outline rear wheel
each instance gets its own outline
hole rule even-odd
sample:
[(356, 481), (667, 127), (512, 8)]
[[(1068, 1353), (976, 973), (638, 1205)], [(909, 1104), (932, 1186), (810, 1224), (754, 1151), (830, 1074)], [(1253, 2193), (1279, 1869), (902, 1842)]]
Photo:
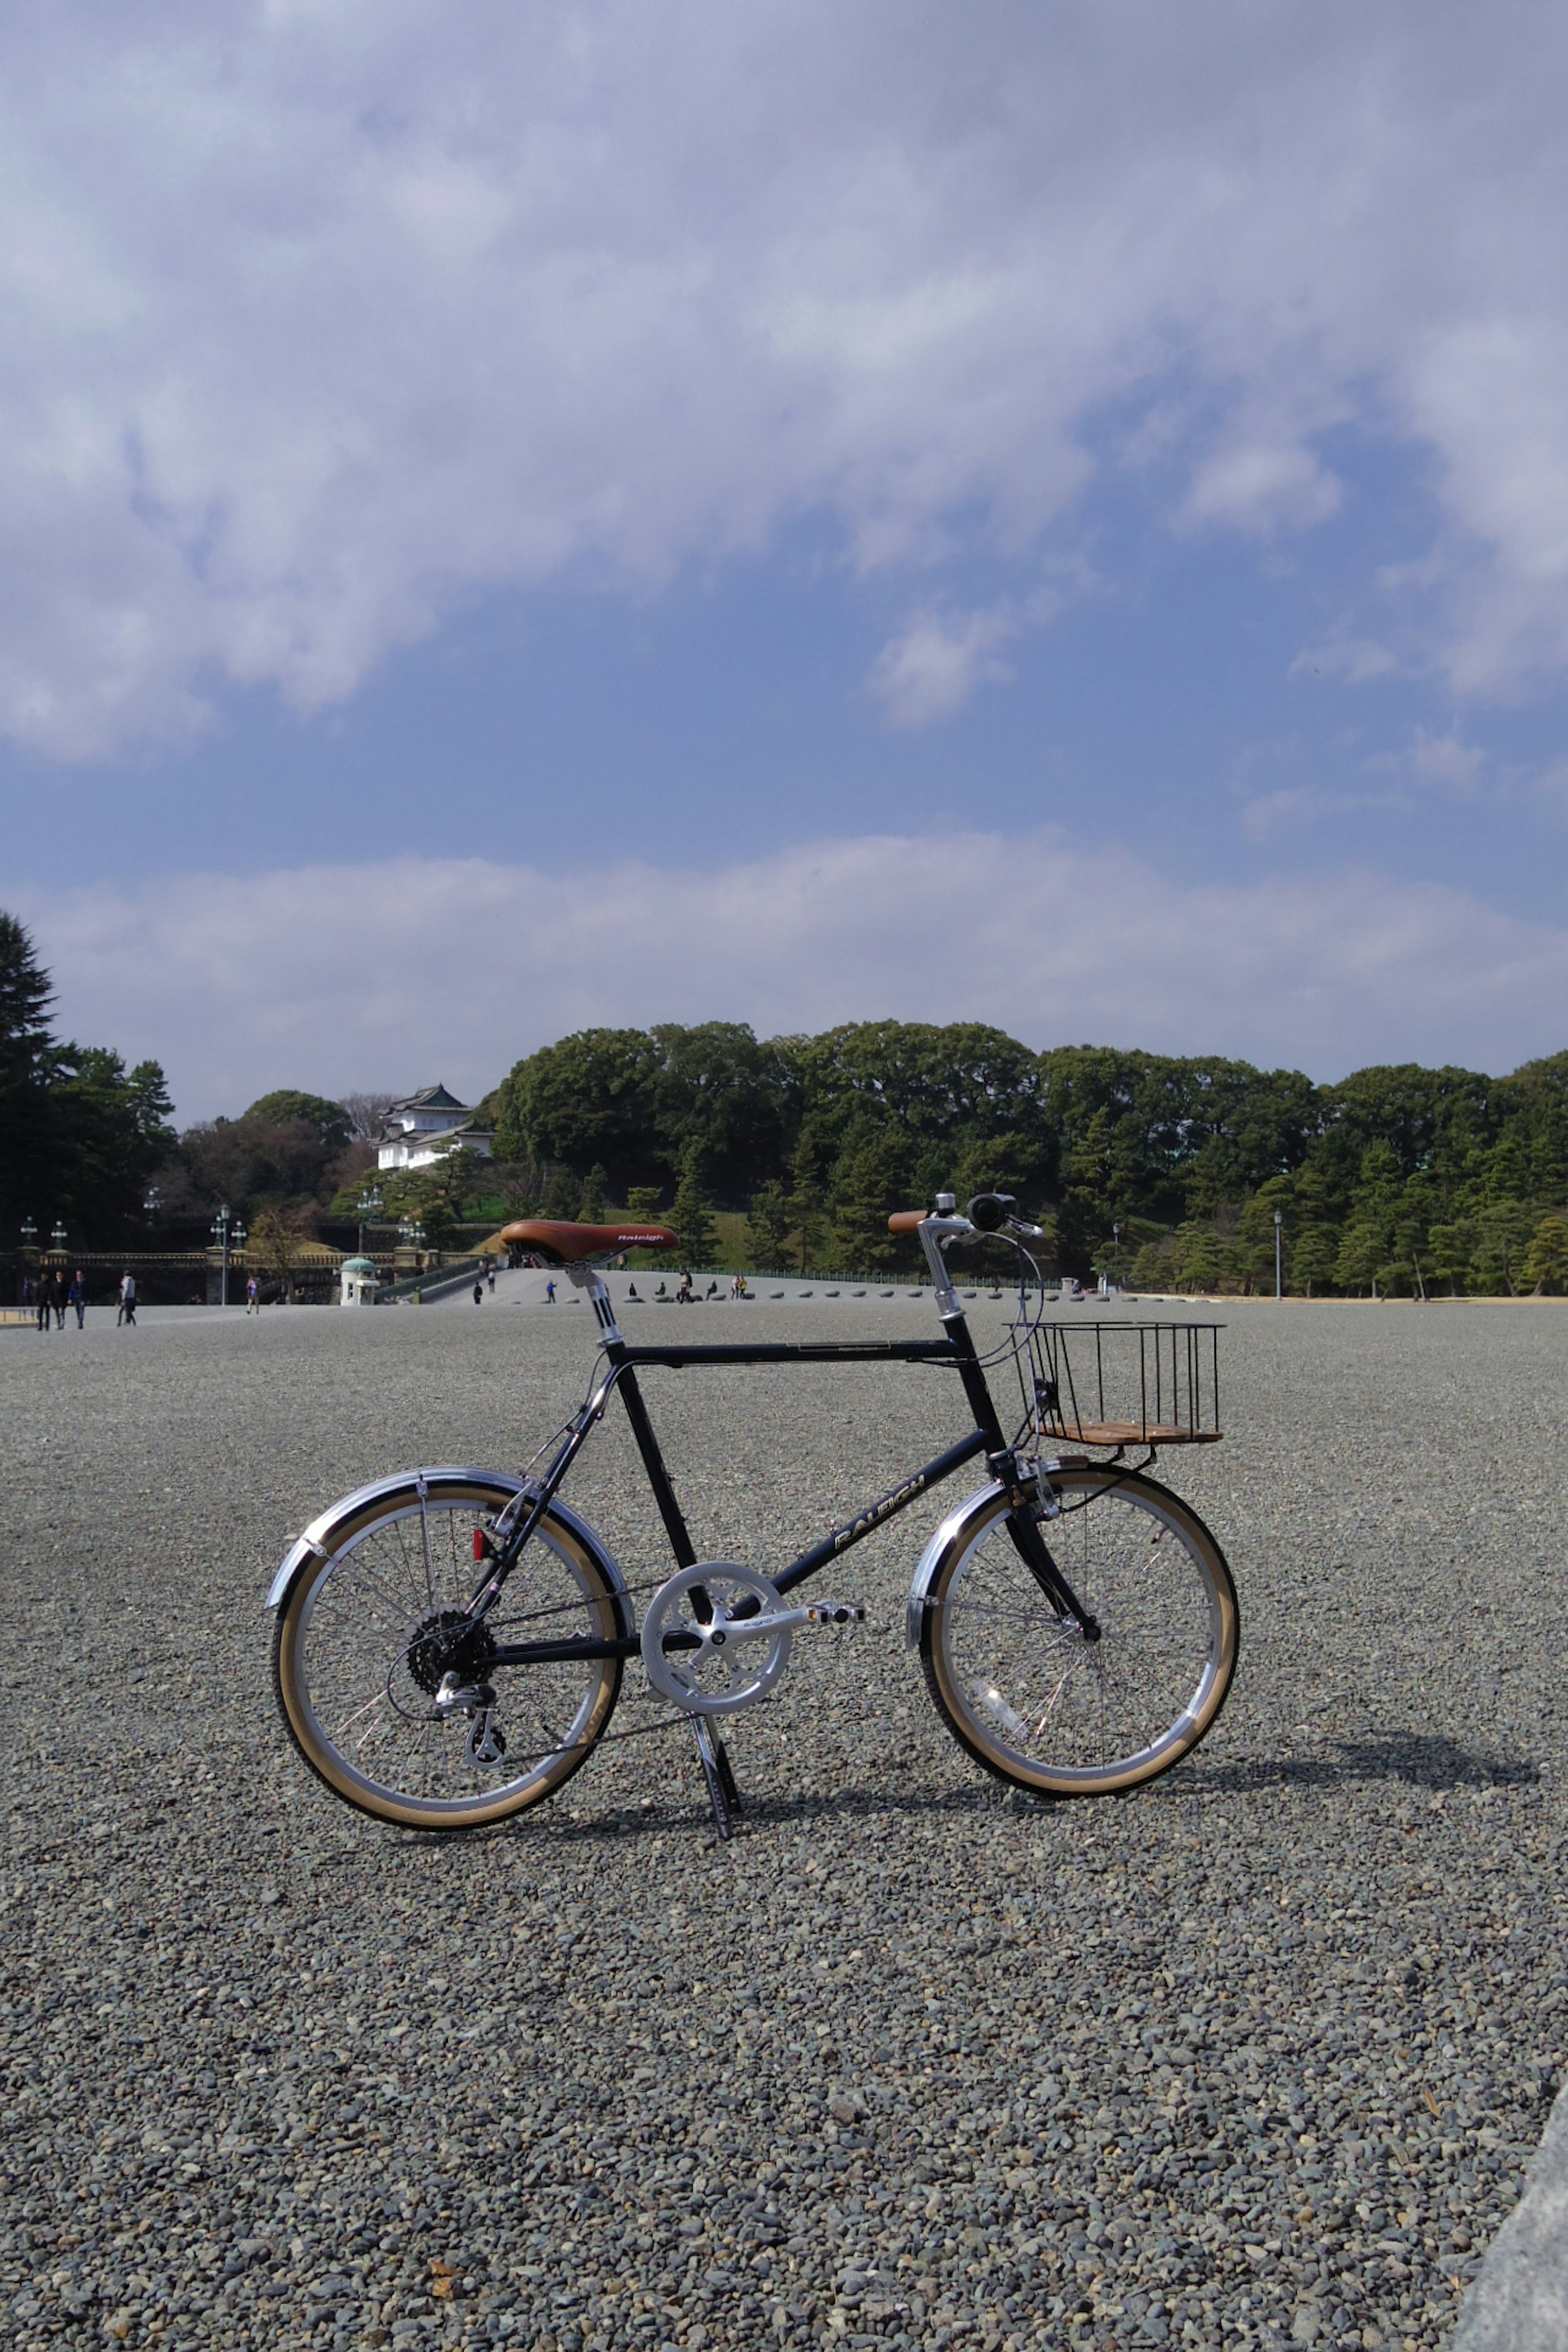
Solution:
[(1050, 1474), (1061, 1513), (1040, 1523), (1040, 1533), (1084, 1611), (1099, 1622), (1098, 1640), (1056, 1612), (1011, 1538), (1005, 1496), (958, 1534), (932, 1580), (921, 1633), (922, 1659), (931, 1694), (958, 1739), (988, 1770), (1015, 1784), (1057, 1797), (1108, 1794), (1152, 1780), (1193, 1750), (1215, 1720), (1230, 1686), (1237, 1652), (1238, 1615), (1234, 1584), (1218, 1545), (1194, 1512), (1154, 1481), (1091, 1465)]
[[(616, 1596), (602, 1567), (575, 1531), (548, 1512), (507, 1584), (497, 1613), (468, 1632), (465, 1612), (482, 1571), (475, 1566), (474, 1534), (516, 1499), (512, 1484), (475, 1475), (426, 1482), (415, 1474), (334, 1527), (298, 1573), (277, 1614), (274, 1658), (276, 1693), (289, 1733), (307, 1763), (339, 1797), (381, 1820), (430, 1831), (477, 1828), (520, 1811), (552, 1794), (583, 1763), (607, 1725), (620, 1687), (621, 1660), (589, 1659), (525, 1667), (489, 1666), (497, 1642), (616, 1639), (622, 1632)], [(493, 1695), (494, 1704), (458, 1708), (437, 1703), (444, 1681)]]

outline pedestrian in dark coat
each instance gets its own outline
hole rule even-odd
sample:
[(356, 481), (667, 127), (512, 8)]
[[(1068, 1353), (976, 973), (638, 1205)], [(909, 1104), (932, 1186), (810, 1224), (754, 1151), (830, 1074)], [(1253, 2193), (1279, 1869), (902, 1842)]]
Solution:
[(86, 1306), (88, 1302), (88, 1291), (82, 1270), (77, 1269), (67, 1295), (67, 1302), (75, 1308), (79, 1329), (84, 1326)]

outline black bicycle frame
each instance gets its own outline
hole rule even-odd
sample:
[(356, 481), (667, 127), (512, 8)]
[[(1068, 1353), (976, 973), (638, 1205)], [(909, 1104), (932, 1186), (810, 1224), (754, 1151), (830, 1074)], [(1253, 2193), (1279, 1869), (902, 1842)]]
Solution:
[[(1091, 1640), (1099, 1630), (1079, 1606), (1040, 1533), (1020, 1480), (1016, 1460), (1002, 1427), (963, 1313), (943, 1316), (946, 1336), (940, 1340), (647, 1346), (628, 1346), (616, 1327), (601, 1284), (594, 1284), (594, 1302), (605, 1332), (605, 1370), (543, 1477), (529, 1495), (529, 1508), (492, 1556), (490, 1572), (469, 1607), (476, 1617), (488, 1614), (615, 1390), (618, 1391), (679, 1570), (697, 1565), (697, 1557), (637, 1378), (638, 1370), (802, 1363), (894, 1362), (952, 1365), (957, 1370), (976, 1424), (969, 1433), (797, 1557), (771, 1580), (782, 1593), (806, 1580), (980, 1454), (1010, 1495), (1009, 1528), (1015, 1545), (1054, 1608), (1077, 1619)], [(495, 1646), (487, 1665), (519, 1666), (636, 1655), (641, 1646), (633, 1633), (598, 1641), (578, 1638)]]

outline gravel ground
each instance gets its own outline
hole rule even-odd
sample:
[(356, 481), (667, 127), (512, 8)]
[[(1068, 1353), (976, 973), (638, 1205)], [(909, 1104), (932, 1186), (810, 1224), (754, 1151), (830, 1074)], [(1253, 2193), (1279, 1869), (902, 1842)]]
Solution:
[[(12, 1854), (3, 1924), (8, 1996), (0, 2289), (18, 2344), (584, 2347), (795, 2343), (1004, 2346), (1436, 2344), (1519, 2188), (1563, 2062), (1568, 1969), (1562, 1930), (1564, 1313), (1560, 1307), (1235, 1307), (1225, 1342), (1226, 1445), (1163, 1465), (1226, 1543), (1242, 1594), (1243, 1662), (1228, 1712), (1195, 1759), (1131, 1801), (1038, 1808), (984, 1780), (945, 1734), (902, 1642), (902, 1596), (931, 1512), (906, 1516), (844, 1564), (841, 1594), (870, 1604), (864, 1632), (802, 1638), (781, 1697), (741, 1724), (731, 1748), (751, 1808), (742, 1837), (716, 1845), (685, 1730), (606, 1748), (555, 1805), (479, 1840), (421, 1840), (350, 1814), (298, 1766), (273, 1715), (262, 1594), (288, 1537), (339, 1491), (421, 1459), (517, 1466), (577, 1397), (591, 1353), (584, 1318), (289, 1312), (0, 1336), (5, 1481), (0, 1538)], [(649, 1391), (703, 1551), (766, 1565), (888, 1484), (960, 1426), (950, 1374), (846, 1367), (824, 1372), (650, 1374)], [(620, 1424), (607, 1423), (571, 1490), (638, 1579), (661, 1569)], [(847, 1309), (770, 1317), (769, 1333), (850, 1330)]]

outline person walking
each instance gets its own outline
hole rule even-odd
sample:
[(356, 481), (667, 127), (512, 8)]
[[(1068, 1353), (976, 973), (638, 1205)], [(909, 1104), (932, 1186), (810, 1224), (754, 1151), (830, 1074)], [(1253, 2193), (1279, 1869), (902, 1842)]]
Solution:
[(121, 1324), (134, 1327), (137, 1295), (136, 1282), (128, 1268), (123, 1274), (119, 1291), (119, 1311), (117, 1317), (117, 1327)]
[(88, 1291), (83, 1271), (77, 1269), (67, 1295), (68, 1304), (75, 1308), (79, 1330), (84, 1327), (86, 1306), (88, 1302)]
[(51, 1329), (50, 1313), (52, 1302), (53, 1276), (47, 1273), (39, 1277), (37, 1291), (36, 1322), (37, 1330), (46, 1332)]
[(489, 1263), (488, 1268), (488, 1288), (490, 1295), (494, 1295), (496, 1281), (496, 1270), (493, 1259)]
[(485, 1294), (482, 1277), (477, 1277), (473, 1286), (473, 1301), (476, 1307), (482, 1305)]
[(556, 1284), (552, 1278), (546, 1283), (546, 1297), (547, 1303), (555, 1304), (556, 1289)]
[(68, 1303), (68, 1288), (63, 1270), (57, 1270), (54, 1276), (54, 1305), (57, 1329), (64, 1329)]
[(260, 1303), (258, 1276), (253, 1272), (247, 1278), (246, 1312), (247, 1316), (253, 1313), (258, 1316)]

